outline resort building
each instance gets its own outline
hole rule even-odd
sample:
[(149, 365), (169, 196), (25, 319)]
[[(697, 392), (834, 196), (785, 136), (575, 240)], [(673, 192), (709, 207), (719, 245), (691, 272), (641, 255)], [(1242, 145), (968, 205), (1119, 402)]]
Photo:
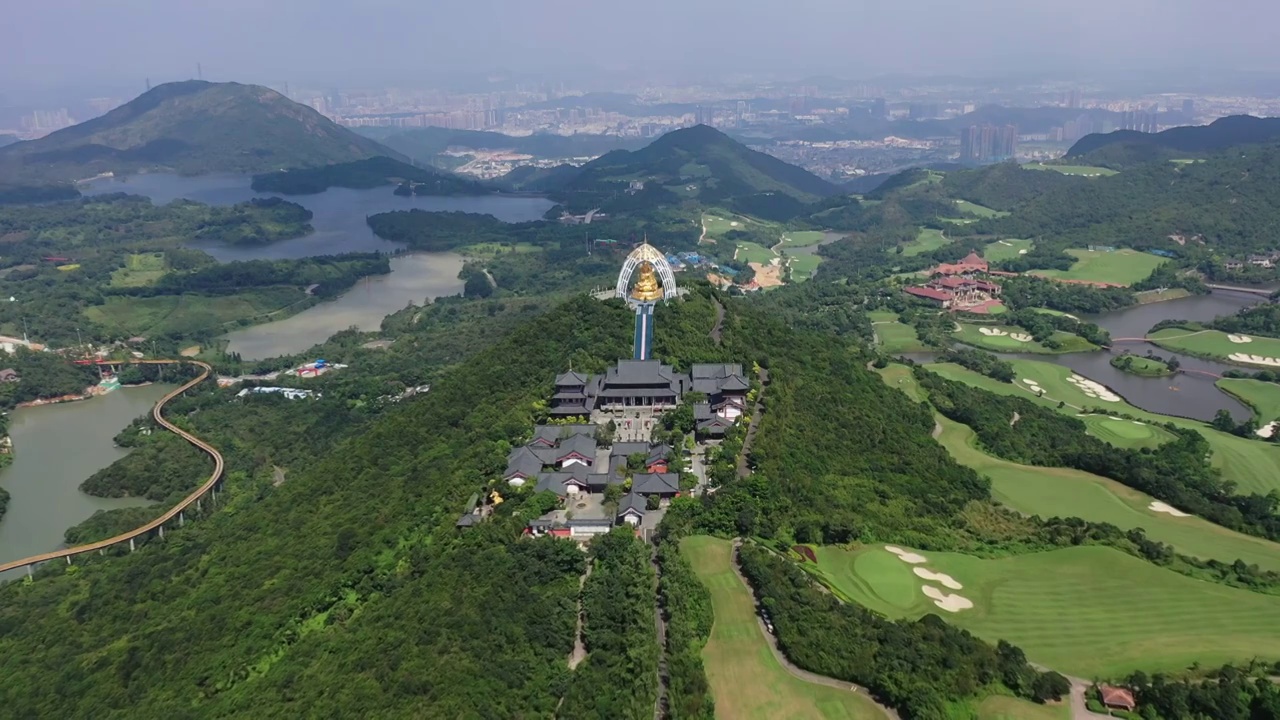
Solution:
[(693, 391), (707, 395), (708, 417), (713, 414), (731, 421), (744, 414), (749, 386), (740, 364), (694, 364), (689, 374), (680, 373), (656, 360), (621, 360), (602, 375), (594, 376), (570, 371), (557, 377), (549, 413), (555, 418), (588, 417), (592, 411), (617, 412), (633, 407), (661, 411), (675, 408), (686, 393)]
[(997, 284), (976, 276), (989, 273), (989, 263), (972, 251), (956, 264), (941, 264), (929, 271), (931, 279), (922, 285), (906, 287), (903, 292), (932, 303), (944, 309), (983, 312), (997, 304), (1002, 288)]

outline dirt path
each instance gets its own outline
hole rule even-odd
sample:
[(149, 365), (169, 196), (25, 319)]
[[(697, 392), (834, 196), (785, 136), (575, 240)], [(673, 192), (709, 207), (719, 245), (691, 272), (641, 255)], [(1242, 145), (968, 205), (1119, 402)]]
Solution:
[(1020, 419), (1020, 414), (1015, 410), (1010, 421), (1010, 426), (1013, 427)]
[(762, 411), (762, 401), (769, 381), (768, 370), (761, 368), (758, 375), (761, 382), (761, 390), (753, 406), (748, 428), (738, 462), (737, 469), (738, 476), (744, 478), (750, 474), (750, 469), (747, 464), (747, 460), (750, 448), (757, 432)]
[[(778, 663), (794, 676), (804, 681), (841, 690), (860, 693), (870, 698), (870, 694), (864, 687), (844, 681), (810, 672), (795, 666), (778, 648), (776, 637), (767, 631), (762, 619), (757, 615), (758, 629), (765, 638), (770, 649)], [(738, 550), (741, 544), (741, 538), (734, 540), (731, 563), (735, 574), (754, 599), (754, 591), (741, 572), (738, 560)], [(897, 712), (872, 700), (885, 716), (893, 720), (902, 720)]]
[(273, 465), (273, 486), (280, 486), (286, 481), (286, 469)]
[(651, 561), (654, 571), (654, 581), (653, 585), (655, 625), (660, 654), (657, 670), (658, 680), (658, 693), (655, 704), (654, 713), (654, 720), (661, 720), (669, 716), (668, 686), (669, 682), (667, 655), (666, 621), (661, 609), (658, 590), (661, 570), (655, 548), (651, 557)]
[(939, 438), (943, 431), (943, 427), (939, 420), (935, 420), (934, 428), (931, 433), (931, 437), (936, 440)]
[(573, 671), (585, 658), (587, 653), (583, 639), (584, 614), (582, 606), (581, 593), (583, 588), (593, 569), (593, 565), (588, 561), (586, 572), (580, 577), (578, 607), (574, 647), (568, 659), (568, 668)]
[(718, 345), (722, 344), (721, 343), (723, 322), (725, 317), (725, 309), (721, 303), (713, 298), (712, 302), (715, 306), (716, 312), (716, 317), (714, 325), (708, 336)]

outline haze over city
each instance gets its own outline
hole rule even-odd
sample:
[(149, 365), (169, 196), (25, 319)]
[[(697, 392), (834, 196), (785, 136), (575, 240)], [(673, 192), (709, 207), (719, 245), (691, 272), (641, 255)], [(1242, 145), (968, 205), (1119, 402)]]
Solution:
[(55, 3), (14, 3), (0, 29), (0, 90), (15, 100), (68, 89), (139, 87), (148, 76), (153, 83), (194, 77), (199, 62), (207, 79), (275, 84), (284, 82), (371, 85), (473, 82), (497, 72), (599, 83), (610, 80), (688, 82), (753, 74), (784, 76), (823, 75), (862, 79), (889, 73), (1006, 76), (1088, 77), (1103, 73), (1119, 81), (1154, 73), (1167, 80), (1173, 70), (1193, 79), (1198, 72), (1277, 70), (1273, 30), (1280, 18), (1280, 7), (1263, 0), (1244, 0), (1225, 6), (1193, 0), (1083, 0), (1067, 3), (1030, 3), (1014, 0), (975, 3), (820, 0), (722, 2), (662, 0), (639, 4), (601, 3), (584, 0), (484, 0), (459, 4), (382, 0), (357, 3), (331, 0), (229, 1), (212, 3), (130, 0), (114, 3), (73, 0)]

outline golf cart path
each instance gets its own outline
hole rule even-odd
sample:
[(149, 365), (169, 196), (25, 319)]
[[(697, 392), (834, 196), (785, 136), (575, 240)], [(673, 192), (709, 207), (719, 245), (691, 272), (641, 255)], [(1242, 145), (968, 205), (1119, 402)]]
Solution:
[[(855, 684), (810, 672), (795, 666), (778, 648), (776, 637), (766, 629), (762, 618), (757, 614), (756, 618), (759, 632), (763, 635), (775, 659), (793, 676), (803, 681), (833, 688), (839, 690), (860, 693), (866, 697), (890, 720), (902, 720), (897, 712), (875, 701), (866, 688)], [(751, 595), (754, 602), (754, 591), (741, 572), (738, 561), (738, 550), (741, 544), (741, 538), (736, 538), (733, 543), (731, 562), (735, 575)]]

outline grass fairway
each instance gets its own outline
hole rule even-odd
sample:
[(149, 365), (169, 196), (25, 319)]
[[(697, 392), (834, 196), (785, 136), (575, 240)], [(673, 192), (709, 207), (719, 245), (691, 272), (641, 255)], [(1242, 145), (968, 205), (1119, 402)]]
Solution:
[(1065, 701), (1048, 705), (1040, 705), (1029, 701), (1002, 695), (993, 695), (985, 699), (979, 704), (977, 711), (979, 720), (1069, 720), (1071, 716), (1069, 704)]
[(125, 267), (116, 270), (112, 273), (110, 285), (114, 287), (140, 287), (154, 285), (167, 271), (164, 252), (151, 253), (132, 254), (126, 257)]
[[(1131, 415), (1142, 422), (1169, 423), (1200, 432), (1209, 443), (1212, 450), (1211, 464), (1222, 471), (1224, 479), (1235, 482), (1241, 492), (1266, 494), (1272, 490), (1280, 490), (1280, 447), (1259, 440), (1243, 438), (1218, 431), (1199, 421), (1147, 412), (1122, 401), (1108, 402), (1086, 396), (1081, 390), (1066, 380), (1074, 373), (1069, 368), (1046, 362), (1016, 359), (1011, 361), (1020, 380), (1033, 379), (1044, 391), (1044, 397), (1037, 399), (1021, 381), (1016, 385), (999, 382), (955, 365), (939, 364), (927, 366), (942, 375), (1001, 394), (1013, 394), (1034, 400), (1050, 408), (1055, 408), (1059, 400), (1068, 405), (1059, 411), (1073, 415), (1086, 406)], [(1082, 419), (1093, 429), (1100, 419), (1091, 416)]]
[[(1176, 327), (1161, 330), (1148, 336), (1154, 344), (1167, 349), (1181, 351), (1192, 355), (1214, 359), (1234, 364), (1257, 368), (1280, 366), (1280, 339), (1250, 335), (1235, 335), (1237, 339), (1248, 338), (1249, 342), (1231, 342), (1230, 334), (1215, 330), (1194, 331)], [(1277, 359), (1275, 366), (1260, 362), (1249, 362), (1240, 355)], [(1238, 355), (1233, 360), (1232, 355)]]
[(491, 258), (510, 253), (532, 253), (540, 251), (540, 247), (532, 243), (524, 242), (509, 243), (501, 242), (486, 242), (459, 247), (457, 252), (468, 257), (479, 258)]
[(794, 282), (802, 282), (810, 279), (823, 260), (821, 256), (807, 253), (799, 254), (786, 254), (786, 262), (791, 271), (790, 279)]
[(1245, 379), (1224, 378), (1216, 381), (1216, 386), (1229, 394), (1234, 396), (1254, 409), (1256, 418), (1261, 426), (1280, 417), (1280, 385), (1259, 380)]
[(1031, 274), (1055, 279), (1101, 283), (1124, 286), (1129, 286), (1146, 278), (1158, 267), (1169, 259), (1129, 249), (1120, 249), (1112, 251), (1096, 251), (1080, 249), (1067, 249), (1066, 253), (1078, 259), (1069, 270), (1036, 270)]
[(781, 239), (780, 244), (782, 249), (814, 246), (821, 242), (824, 238), (824, 233), (820, 231), (789, 231), (783, 233)]
[(702, 219), (706, 229), (706, 237), (714, 239), (719, 238), (730, 231), (735, 230), (759, 229), (771, 225), (753, 219), (723, 210), (716, 210), (702, 214)]
[(910, 352), (923, 352), (928, 350), (918, 338), (915, 328), (899, 321), (896, 313), (888, 312), (874, 312), (870, 314), (876, 339), (879, 347), (883, 352), (892, 354)]
[(736, 243), (735, 259), (741, 262), (756, 262), (764, 264), (768, 264), (778, 257), (776, 253), (771, 250), (756, 243), (740, 241)]
[[(1050, 354), (1093, 351), (1098, 347), (1076, 335), (1060, 331), (1054, 333), (1053, 339), (1062, 344), (1060, 348), (1052, 349), (1031, 339), (1024, 329), (1012, 326), (983, 326), (961, 323), (959, 331), (953, 334), (956, 339), (966, 344), (998, 352), (1020, 352)], [(981, 332), (982, 328), (1003, 333), (1002, 335), (989, 335)]]
[[(1197, 662), (1207, 666), (1280, 654), (1280, 598), (1193, 579), (1110, 548), (1082, 546), (988, 560), (958, 553), (925, 552), (928, 561), (915, 567), (948, 574), (964, 587), (953, 591), (972, 601), (974, 608), (952, 613), (938, 609), (920, 590), (926, 583), (912, 574), (912, 567), (891, 556), (903, 568), (898, 572), (862, 557), (888, 555), (879, 545), (855, 549), (823, 548), (815, 571), (838, 592), (862, 603), (866, 599), (893, 610), (893, 616), (913, 618), (931, 612), (992, 642), (1003, 638), (1023, 648), (1030, 660), (1069, 674), (1085, 677), (1122, 675), (1137, 669), (1174, 672)], [(889, 605), (885, 597), (900, 597), (905, 583), (912, 584), (911, 603), (905, 606)]]
[(266, 315), (278, 312), (308, 299), (303, 290), (285, 287), (252, 291), (234, 295), (213, 297), (193, 295), (140, 298), (110, 296), (104, 305), (87, 307), (83, 314), (104, 326), (125, 335), (187, 334), (210, 330), (225, 330), (227, 325), (244, 320), (267, 320)]
[(954, 201), (958, 209), (962, 212), (982, 218), (999, 217), (1008, 216), (1010, 213), (1003, 211), (999, 211), (966, 200), (958, 199)]
[(1038, 170), (1049, 170), (1069, 175), (1079, 175), (1089, 177), (1096, 177), (1107, 176), (1117, 174), (1117, 171), (1102, 167), (1090, 166), (1068, 165), (1049, 165), (1041, 163), (1031, 163), (1021, 166), (1025, 169)]
[(914, 241), (903, 246), (903, 255), (912, 256), (938, 249), (948, 244), (950, 240), (944, 236), (940, 230), (929, 228), (922, 228)]
[(710, 638), (702, 654), (716, 706), (716, 717), (741, 719), (808, 718), (818, 720), (840, 720), (884, 717), (880, 709), (862, 694), (806, 682), (793, 676), (777, 662), (759, 627), (751, 594), (733, 571), (731, 563), (731, 545), (729, 541), (703, 536), (683, 539), (680, 549), (711, 594), (715, 619)]
[(1034, 246), (1034, 241), (1027, 239), (1005, 239), (989, 243), (982, 251), (982, 257), (990, 262), (994, 262), (1013, 259), (1031, 250)]

